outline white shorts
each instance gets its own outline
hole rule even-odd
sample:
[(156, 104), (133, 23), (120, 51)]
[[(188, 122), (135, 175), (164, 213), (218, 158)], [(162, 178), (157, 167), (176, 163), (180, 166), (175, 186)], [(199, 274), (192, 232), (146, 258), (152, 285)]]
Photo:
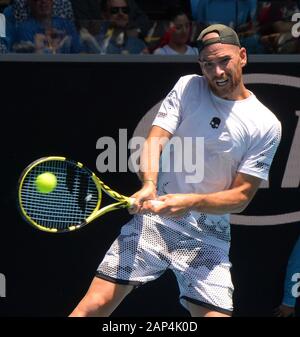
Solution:
[(135, 215), (128, 223), (122, 227), (121, 232), (108, 251), (98, 268), (96, 276), (120, 284), (140, 285), (158, 278), (168, 269), (172, 270), (176, 276), (180, 292), (180, 302), (186, 308), (185, 300), (220, 312), (227, 313), (233, 311), (232, 300), (233, 286), (231, 280), (229, 256), (229, 243), (227, 242), (223, 247), (217, 246), (168, 227), (154, 220), (158, 217), (151, 215)]

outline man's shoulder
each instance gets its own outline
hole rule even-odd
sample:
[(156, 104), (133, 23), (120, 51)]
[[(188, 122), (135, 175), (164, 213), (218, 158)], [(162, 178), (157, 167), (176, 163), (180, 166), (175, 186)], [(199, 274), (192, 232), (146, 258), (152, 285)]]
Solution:
[(184, 75), (180, 77), (180, 80), (185, 81), (189, 81), (191, 80), (196, 81), (200, 81), (204, 80), (204, 77), (200, 75), (196, 74), (186, 74), (188, 75)]
[(265, 105), (258, 99), (254, 96), (254, 98), (252, 101), (252, 105), (249, 106), (248, 113), (248, 118), (253, 122), (249, 124), (251, 125), (255, 125), (256, 130), (261, 130), (261, 132), (266, 133), (272, 132), (273, 133), (279, 134), (281, 131), (281, 123), (274, 112), (273, 112)]
[(271, 121), (273, 121), (274, 124), (276, 124), (280, 123), (275, 113), (272, 111), (263, 103), (256, 97), (255, 98), (254, 103), (255, 103), (257, 110), (256, 110), (259, 115), (261, 116), (262, 120), (270, 122)]
[(178, 81), (179, 84), (183, 86), (200, 86), (200, 87), (204, 85), (205, 81), (206, 81), (204, 77), (196, 74), (188, 74), (190, 75), (185, 75), (180, 77)]

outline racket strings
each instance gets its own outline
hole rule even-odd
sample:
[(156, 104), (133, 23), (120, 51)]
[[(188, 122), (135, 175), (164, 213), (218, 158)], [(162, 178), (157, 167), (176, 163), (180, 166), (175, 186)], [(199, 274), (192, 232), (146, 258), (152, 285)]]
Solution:
[[(80, 225), (97, 208), (99, 193), (96, 185), (91, 177), (90, 173), (72, 163), (66, 161), (50, 160), (41, 163), (33, 167), (28, 173), (24, 179), (21, 189), (21, 204), (27, 216), (31, 218), (35, 223), (43, 227), (51, 229), (56, 229), (61, 231), (69, 229), (69, 227)], [(36, 188), (35, 182), (38, 175), (45, 172), (50, 172), (56, 175), (57, 181), (57, 186), (51, 193), (40, 193)]]

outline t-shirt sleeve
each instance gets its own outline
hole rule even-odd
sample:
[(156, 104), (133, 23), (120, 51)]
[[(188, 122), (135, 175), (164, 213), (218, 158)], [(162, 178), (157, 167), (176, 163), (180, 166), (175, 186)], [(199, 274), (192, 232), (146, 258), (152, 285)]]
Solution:
[(158, 48), (154, 50), (153, 54), (156, 55), (166, 55), (166, 54), (163, 49), (164, 48)]
[(181, 112), (181, 99), (183, 87), (183, 83), (182, 77), (176, 84), (163, 101), (154, 120), (152, 124), (160, 127), (164, 129), (173, 134), (177, 128), (179, 124)]
[(252, 144), (243, 159), (238, 169), (238, 173), (239, 172), (255, 176), (264, 180), (268, 180), (269, 171), (275, 154), (281, 139), (281, 126), (280, 122), (277, 122), (262, 137), (257, 137), (253, 140)]

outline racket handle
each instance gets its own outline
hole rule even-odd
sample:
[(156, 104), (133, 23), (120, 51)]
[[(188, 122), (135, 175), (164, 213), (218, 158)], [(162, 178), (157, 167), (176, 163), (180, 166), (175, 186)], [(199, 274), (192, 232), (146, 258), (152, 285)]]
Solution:
[(129, 208), (132, 207), (135, 201), (135, 198), (130, 197), (128, 198), (129, 204), (128, 208), (129, 206)]

